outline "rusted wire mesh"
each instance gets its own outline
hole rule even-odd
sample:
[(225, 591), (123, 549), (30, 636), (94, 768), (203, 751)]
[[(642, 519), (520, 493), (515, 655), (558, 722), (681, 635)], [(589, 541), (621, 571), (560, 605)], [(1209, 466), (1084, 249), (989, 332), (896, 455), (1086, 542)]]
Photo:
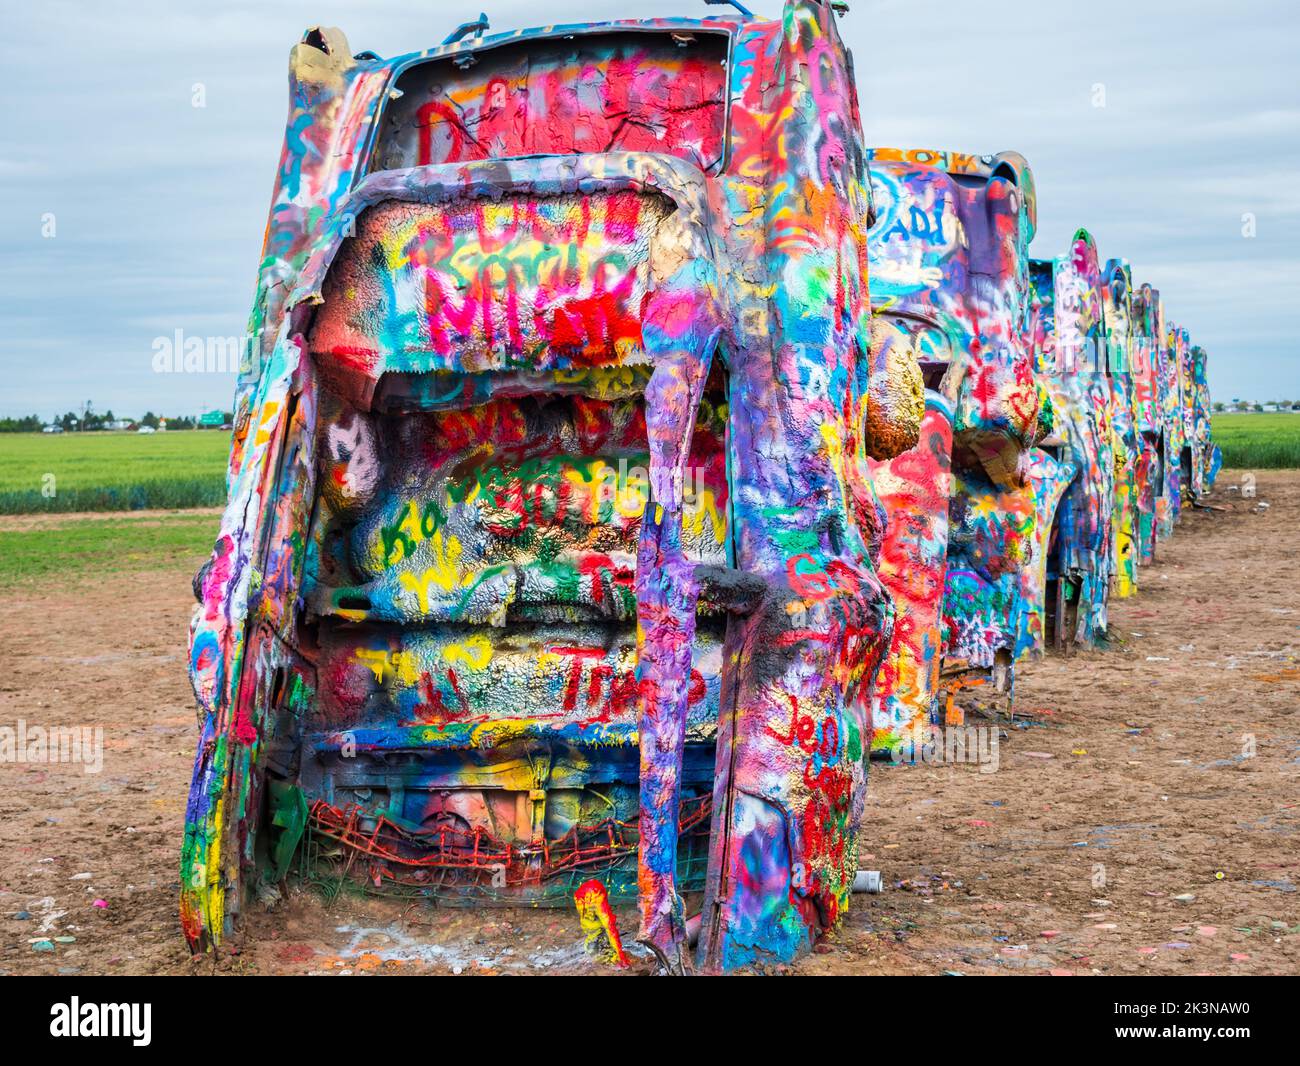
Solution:
[[(449, 900), (519, 902), (567, 901), (575, 885), (594, 876), (604, 880), (612, 897), (629, 898), (636, 895), (636, 855), (639, 836), (636, 820), (609, 819), (573, 829), (559, 838), (523, 845), (502, 840), (485, 829), (415, 828), (353, 804), (340, 808), (318, 799), (311, 805), (303, 853), (303, 875), (333, 897), (347, 880), (365, 891), (384, 895), (427, 896)], [(705, 793), (682, 800), (680, 817), (679, 883), (685, 892), (703, 884), (712, 798)]]

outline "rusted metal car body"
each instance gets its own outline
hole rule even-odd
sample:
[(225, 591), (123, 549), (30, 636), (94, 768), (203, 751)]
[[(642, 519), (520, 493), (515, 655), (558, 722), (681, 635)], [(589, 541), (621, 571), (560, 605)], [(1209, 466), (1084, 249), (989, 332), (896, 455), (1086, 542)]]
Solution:
[(1168, 480), (1171, 491), (1167, 528), (1161, 532), (1170, 537), (1181, 513), (1183, 494), (1190, 482), (1190, 469), (1184, 474), (1183, 457), (1187, 442), (1186, 434), (1187, 422), (1184, 416), (1184, 365), (1188, 340), (1187, 334), (1174, 322), (1167, 320), (1165, 326), (1164, 344), (1165, 352), (1165, 371), (1162, 392), (1166, 438), (1166, 455), (1169, 466)]
[(1185, 468), (1190, 471), (1189, 490), (1193, 499), (1198, 500), (1212, 489), (1222, 462), (1221, 450), (1212, 442), (1211, 406), (1208, 382), (1207, 354), (1201, 346), (1192, 344), (1188, 348), (1184, 366), (1185, 379), (1188, 383), (1183, 394), (1183, 409), (1186, 428)]
[(1163, 302), (1158, 292), (1146, 284), (1138, 290), (1133, 304), (1139, 355), (1135, 375), (1136, 411), (1141, 431), (1147, 438), (1148, 459), (1139, 467), (1140, 492), (1151, 504), (1152, 519), (1147, 523), (1147, 503), (1141, 503), (1142, 533), (1139, 546), (1142, 562), (1153, 556), (1157, 542), (1171, 536), (1185, 497), (1196, 502), (1213, 487), (1223, 456), (1213, 443), (1206, 352), (1192, 343), (1187, 330), (1165, 320)]
[(1032, 455), (1038, 523), (1032, 573), (1042, 580), (1025, 582), (1020, 654), (1039, 655), (1047, 646), (1065, 650), (1096, 645), (1107, 636), (1109, 594), (1130, 595), (1138, 589), (1138, 566), (1154, 560), (1157, 542), (1172, 535), (1185, 488), (1197, 499), (1196, 476), (1204, 484), (1219, 463), (1208, 440), (1209, 422), (1198, 413), (1209, 408), (1203, 353), (1195, 354), (1185, 330), (1166, 322), (1161, 293), (1145, 284), (1135, 289), (1128, 263), (1114, 258), (1101, 268), (1092, 236), (1079, 229), (1066, 256), (1031, 263), (1031, 310), (1029, 332), (1039, 381), (1050, 397), (1057, 427)]
[(1164, 318), (1163, 303), (1159, 291), (1144, 283), (1133, 296), (1133, 406), (1136, 430), (1141, 450), (1136, 477), (1138, 486), (1137, 509), (1138, 514), (1137, 547), (1139, 564), (1148, 564), (1155, 559), (1159, 532), (1168, 522), (1170, 487), (1162, 397), (1165, 379)]
[(1168, 449), (1171, 465), (1176, 466), (1178, 489), (1172, 520), (1177, 521), (1183, 495), (1194, 503), (1211, 489), (1222, 462), (1221, 451), (1212, 443), (1211, 414), (1207, 370), (1207, 355), (1201, 346), (1193, 344), (1188, 329), (1169, 322), (1166, 337), (1166, 357), (1168, 365), (1168, 379), (1166, 383), (1166, 416), (1169, 433)]
[(1115, 570), (1115, 490), (1118, 440), (1113, 427), (1113, 402), (1104, 306), (1104, 277), (1091, 234), (1078, 230), (1066, 255), (1032, 264), (1033, 302), (1029, 331), (1039, 382), (1050, 398), (1055, 422), (1053, 432), (1040, 446), (1034, 481), (1038, 552), (1031, 572), (1043, 575), (1032, 595), (1026, 590), (1018, 650), (1021, 655), (1040, 653), (1046, 646), (1064, 649), (1095, 644), (1105, 634), (1111, 577)]
[[(292, 859), (384, 892), (465, 902), (549, 903), (592, 876), (640, 906), (639, 938), (674, 972), (690, 968), (683, 898), (694, 893), (704, 912), (694, 965), (710, 971), (794, 957), (842, 916), (854, 877), (870, 726), (867, 690), (891, 637), (893, 609), (875, 571), (884, 530), (868, 467), (916, 445), (924, 402), (912, 347), (872, 345), (867, 259), (871, 196), (851, 64), (828, 3), (790, 0), (776, 21), (744, 16), (575, 25), (464, 39), (392, 60), (353, 54), (338, 30), (311, 30), (290, 57), (290, 109), (251, 325), (262, 341), (239, 378), (229, 503), (213, 557), (200, 576), (189, 664), (203, 724), (186, 821), (181, 913), (196, 950), (226, 937), (256, 882), (283, 877)], [(973, 435), (1027, 432), (1016, 405), (1032, 395), (954, 385), (958, 427)], [(997, 179), (997, 218), (1024, 216), (1014, 182)]]
[(872, 687), (873, 750), (907, 759), (929, 740), (928, 728), (936, 716), (942, 666), (942, 619), (947, 563), (953, 420), (952, 405), (943, 394), (927, 388), (925, 413), (917, 446), (892, 460), (872, 462), (874, 485), (887, 516), (879, 567), (880, 579), (893, 597), (897, 612), (891, 643)]
[(1106, 375), (1111, 391), (1111, 416), (1116, 454), (1113, 535), (1114, 594), (1121, 599), (1133, 595), (1138, 589), (1138, 503), (1141, 492), (1138, 476), (1143, 452), (1134, 405), (1133, 351), (1134, 347), (1133, 292), (1131, 269), (1124, 259), (1111, 259), (1106, 262), (1103, 295), (1103, 316), (1106, 339)]
[[(994, 704), (1010, 697), (1021, 579), (1034, 527), (1034, 498), (1028, 482), (1028, 451), (1044, 431), (1041, 402), (1024, 336), (1028, 303), (1028, 246), (1036, 224), (1036, 197), (1030, 168), (1017, 153), (977, 156), (943, 151), (876, 148), (871, 152), (876, 223), (871, 232), (872, 302), (881, 328), (912, 337), (931, 398), (921, 446), (876, 470), (890, 522), (881, 576), (906, 611), (875, 696), (876, 744), (888, 747), (927, 723), (940, 685), (987, 685)], [(948, 495), (947, 514), (930, 514), (928, 508)]]
[(1078, 477), (1079, 469), (1072, 457), (1080, 427), (1074, 423), (1079, 415), (1064, 384), (1058, 363), (1055, 308), (1056, 294), (1056, 273), (1054, 260), (1031, 259), (1028, 272), (1029, 310), (1025, 340), (1034, 358), (1035, 379), (1052, 416), (1052, 427), (1029, 453), (1029, 479), (1035, 502), (1034, 533), (1030, 543), (1030, 556), (1021, 577), (1016, 660), (1041, 657), (1047, 646), (1048, 600), (1058, 595), (1059, 569), (1058, 511), (1063, 497)]

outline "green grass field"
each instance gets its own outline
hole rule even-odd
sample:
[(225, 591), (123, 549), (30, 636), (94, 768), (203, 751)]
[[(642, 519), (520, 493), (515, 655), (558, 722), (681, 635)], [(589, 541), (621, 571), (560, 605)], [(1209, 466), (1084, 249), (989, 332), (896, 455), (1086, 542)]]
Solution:
[(184, 508), (217, 506), (225, 503), (225, 472), (230, 443), (228, 431), (175, 431), (152, 434), (112, 433), (0, 434), (0, 514), (15, 514)]
[(73, 517), (39, 520), (29, 528), (0, 528), (0, 591), (48, 580), (83, 580), (111, 574), (147, 571), (175, 570), (179, 574), (193, 573), (210, 554), (220, 525), (220, 515), (212, 512), (190, 512), (157, 516)]
[[(124, 433), (0, 434), (0, 515), (217, 507), (225, 503), (225, 472), (229, 446), (229, 433), (217, 431), (177, 431), (147, 435)], [(1234, 468), (1300, 468), (1300, 413), (1232, 413), (1213, 415), (1213, 433), (1224, 454), (1224, 465)]]
[(1267, 469), (1300, 468), (1300, 412), (1284, 413), (1243, 413), (1232, 412), (1214, 414), (1212, 420), (1212, 433), (1214, 441), (1222, 449), (1225, 467), (1238, 469)]

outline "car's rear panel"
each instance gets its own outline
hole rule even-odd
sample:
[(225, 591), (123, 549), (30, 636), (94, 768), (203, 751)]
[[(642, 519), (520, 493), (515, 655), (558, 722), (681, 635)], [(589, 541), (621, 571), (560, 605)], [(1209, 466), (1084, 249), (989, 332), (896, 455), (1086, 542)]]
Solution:
[(674, 971), (688, 965), (682, 896), (703, 888), (699, 963), (710, 970), (793, 957), (838, 920), (849, 900), (862, 810), (867, 688), (889, 636), (892, 608), (874, 573), (881, 534), (866, 455), (887, 458), (915, 442), (922, 413), (921, 378), (910, 350), (891, 363), (870, 349), (866, 257), (870, 196), (850, 64), (826, 3), (788, 0), (784, 17), (557, 27), (452, 44), (394, 61), (351, 55), (338, 31), (311, 31), (294, 53), (291, 112), (254, 315), (264, 340), (240, 381), (231, 498), (194, 627), (192, 674), (206, 718), (187, 818), (182, 915), (196, 947), (222, 937), (256, 877), (279, 879), (296, 851), (313, 876), (438, 899), (546, 902), (594, 875), (640, 902), (640, 938)]

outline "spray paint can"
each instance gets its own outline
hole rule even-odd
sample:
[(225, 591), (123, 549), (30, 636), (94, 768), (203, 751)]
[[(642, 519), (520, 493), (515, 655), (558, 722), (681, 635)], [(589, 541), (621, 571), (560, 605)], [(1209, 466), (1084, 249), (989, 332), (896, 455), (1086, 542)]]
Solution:
[(855, 876), (852, 888), (853, 893), (881, 894), (883, 887), (882, 879), (880, 871), (864, 870), (858, 870)]

